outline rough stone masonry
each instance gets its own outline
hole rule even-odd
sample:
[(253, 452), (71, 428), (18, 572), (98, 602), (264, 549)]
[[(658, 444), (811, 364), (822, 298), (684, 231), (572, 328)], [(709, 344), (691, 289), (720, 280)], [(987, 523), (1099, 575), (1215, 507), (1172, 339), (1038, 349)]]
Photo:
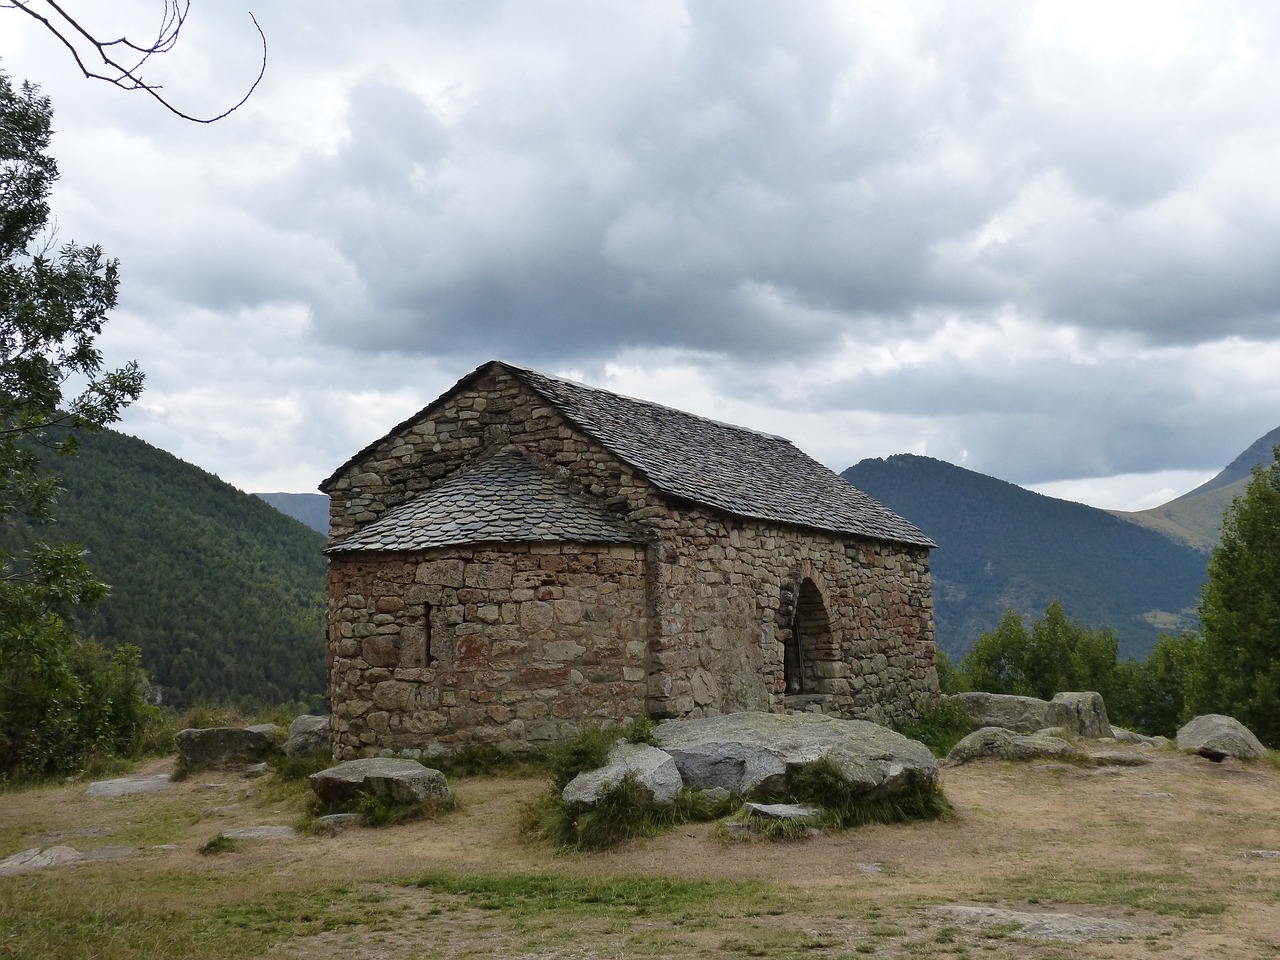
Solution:
[(809, 710), (883, 722), (914, 716), (938, 695), (928, 557), (932, 542), (923, 533), (800, 452), (787, 441), (493, 361), (477, 369), (435, 402), (353, 457), (321, 486), (331, 496), (328, 650), (334, 755), (340, 759), (389, 753), (418, 756), (482, 743), (518, 750), (572, 735), (588, 723), (622, 722), (634, 716), (694, 717), (741, 711)]

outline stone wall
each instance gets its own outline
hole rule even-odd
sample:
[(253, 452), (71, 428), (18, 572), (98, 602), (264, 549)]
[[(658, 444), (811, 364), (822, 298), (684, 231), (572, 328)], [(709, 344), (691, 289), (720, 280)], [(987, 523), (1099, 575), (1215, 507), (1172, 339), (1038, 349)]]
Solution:
[(647, 667), (643, 547), (628, 545), (524, 544), (492, 549), (479, 547), (432, 551), (409, 557), (364, 556), (331, 558), (328, 656), (334, 756), (342, 760), (388, 751), (406, 755), (492, 743), (507, 749), (528, 748), (576, 734), (583, 722), (621, 722), (644, 713)]
[(806, 693), (821, 697), (824, 712), (881, 722), (911, 719), (937, 697), (936, 654), (928, 550), (746, 520), (687, 505), (647, 521), (661, 533), (651, 576), (651, 607), (658, 614), (650, 634), (650, 681), (648, 711), (654, 716), (697, 716), (741, 710), (785, 710), (785, 644), (791, 639), (795, 598), (806, 578), (820, 596), (830, 628), (826, 635), (805, 637), (802, 664)]

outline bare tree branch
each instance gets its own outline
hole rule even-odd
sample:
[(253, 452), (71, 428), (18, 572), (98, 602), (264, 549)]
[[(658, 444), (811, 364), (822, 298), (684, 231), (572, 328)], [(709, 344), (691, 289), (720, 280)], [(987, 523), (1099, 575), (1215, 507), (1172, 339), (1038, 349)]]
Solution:
[[(231, 114), (248, 100), (264, 76), (267, 62), (267, 44), (265, 35), (251, 11), (249, 16), (262, 41), (262, 54), (259, 74), (243, 97), (230, 108), (215, 116), (207, 118), (196, 117), (177, 108), (161, 93), (162, 85), (146, 83), (140, 71), (152, 56), (169, 52), (176, 44), (190, 8), (190, 0), (164, 0), (160, 27), (151, 43), (138, 43), (125, 36), (112, 40), (103, 40), (92, 34), (56, 0), (5, 0), (0, 7), (19, 11), (37, 21), (64, 45), (86, 78), (101, 80), (128, 91), (142, 91), (179, 118), (198, 123), (213, 123)], [(31, 7), (34, 2), (43, 3), (51, 12), (47, 15)], [(94, 53), (104, 66), (98, 66)], [(107, 67), (109, 72), (96, 72)]]

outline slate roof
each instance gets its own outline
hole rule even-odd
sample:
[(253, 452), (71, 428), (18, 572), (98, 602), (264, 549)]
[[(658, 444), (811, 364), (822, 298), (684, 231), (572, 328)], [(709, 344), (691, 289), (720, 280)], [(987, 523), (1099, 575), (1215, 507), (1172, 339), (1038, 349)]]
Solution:
[[(489, 361), (462, 379), (437, 401), (392, 430), (392, 436), (420, 420), (439, 403), (467, 387), (495, 365), (506, 369), (555, 407), (568, 420), (647, 478), (656, 488), (668, 495), (745, 517), (886, 541), (933, 547), (937, 545), (918, 528), (799, 450), (784, 438), (720, 422), (647, 401), (635, 399), (500, 361)], [(320, 485), (325, 492), (345, 471), (379, 446), (380, 439), (353, 456)], [(389, 519), (384, 516), (340, 544), (346, 549)], [(426, 494), (431, 497), (443, 484)], [(473, 476), (465, 472), (457, 480)]]
[(631, 398), (509, 364), (502, 364), (549, 401), (570, 421), (646, 476), (659, 489), (671, 495), (742, 516), (896, 542), (933, 547), (937, 545), (918, 528), (798, 449), (787, 439), (720, 422), (646, 401)]
[(529, 461), (518, 447), (508, 447), (473, 465), (456, 476), (441, 482), (424, 494), (389, 511), (332, 548), (327, 552), (376, 551), (411, 551), (453, 545), (487, 542), (524, 542), (563, 541), (606, 543), (644, 542), (642, 533), (608, 510), (598, 500), (572, 490), (567, 483)]

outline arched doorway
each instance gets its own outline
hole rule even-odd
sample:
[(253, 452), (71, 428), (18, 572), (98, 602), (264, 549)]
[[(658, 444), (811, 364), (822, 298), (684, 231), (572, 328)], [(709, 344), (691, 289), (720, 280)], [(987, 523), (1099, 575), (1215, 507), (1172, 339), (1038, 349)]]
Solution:
[(819, 680), (812, 666), (820, 651), (830, 650), (832, 638), (830, 621), (822, 594), (811, 577), (803, 577), (796, 592), (795, 603), (788, 639), (784, 649), (784, 673), (786, 694), (820, 693)]

